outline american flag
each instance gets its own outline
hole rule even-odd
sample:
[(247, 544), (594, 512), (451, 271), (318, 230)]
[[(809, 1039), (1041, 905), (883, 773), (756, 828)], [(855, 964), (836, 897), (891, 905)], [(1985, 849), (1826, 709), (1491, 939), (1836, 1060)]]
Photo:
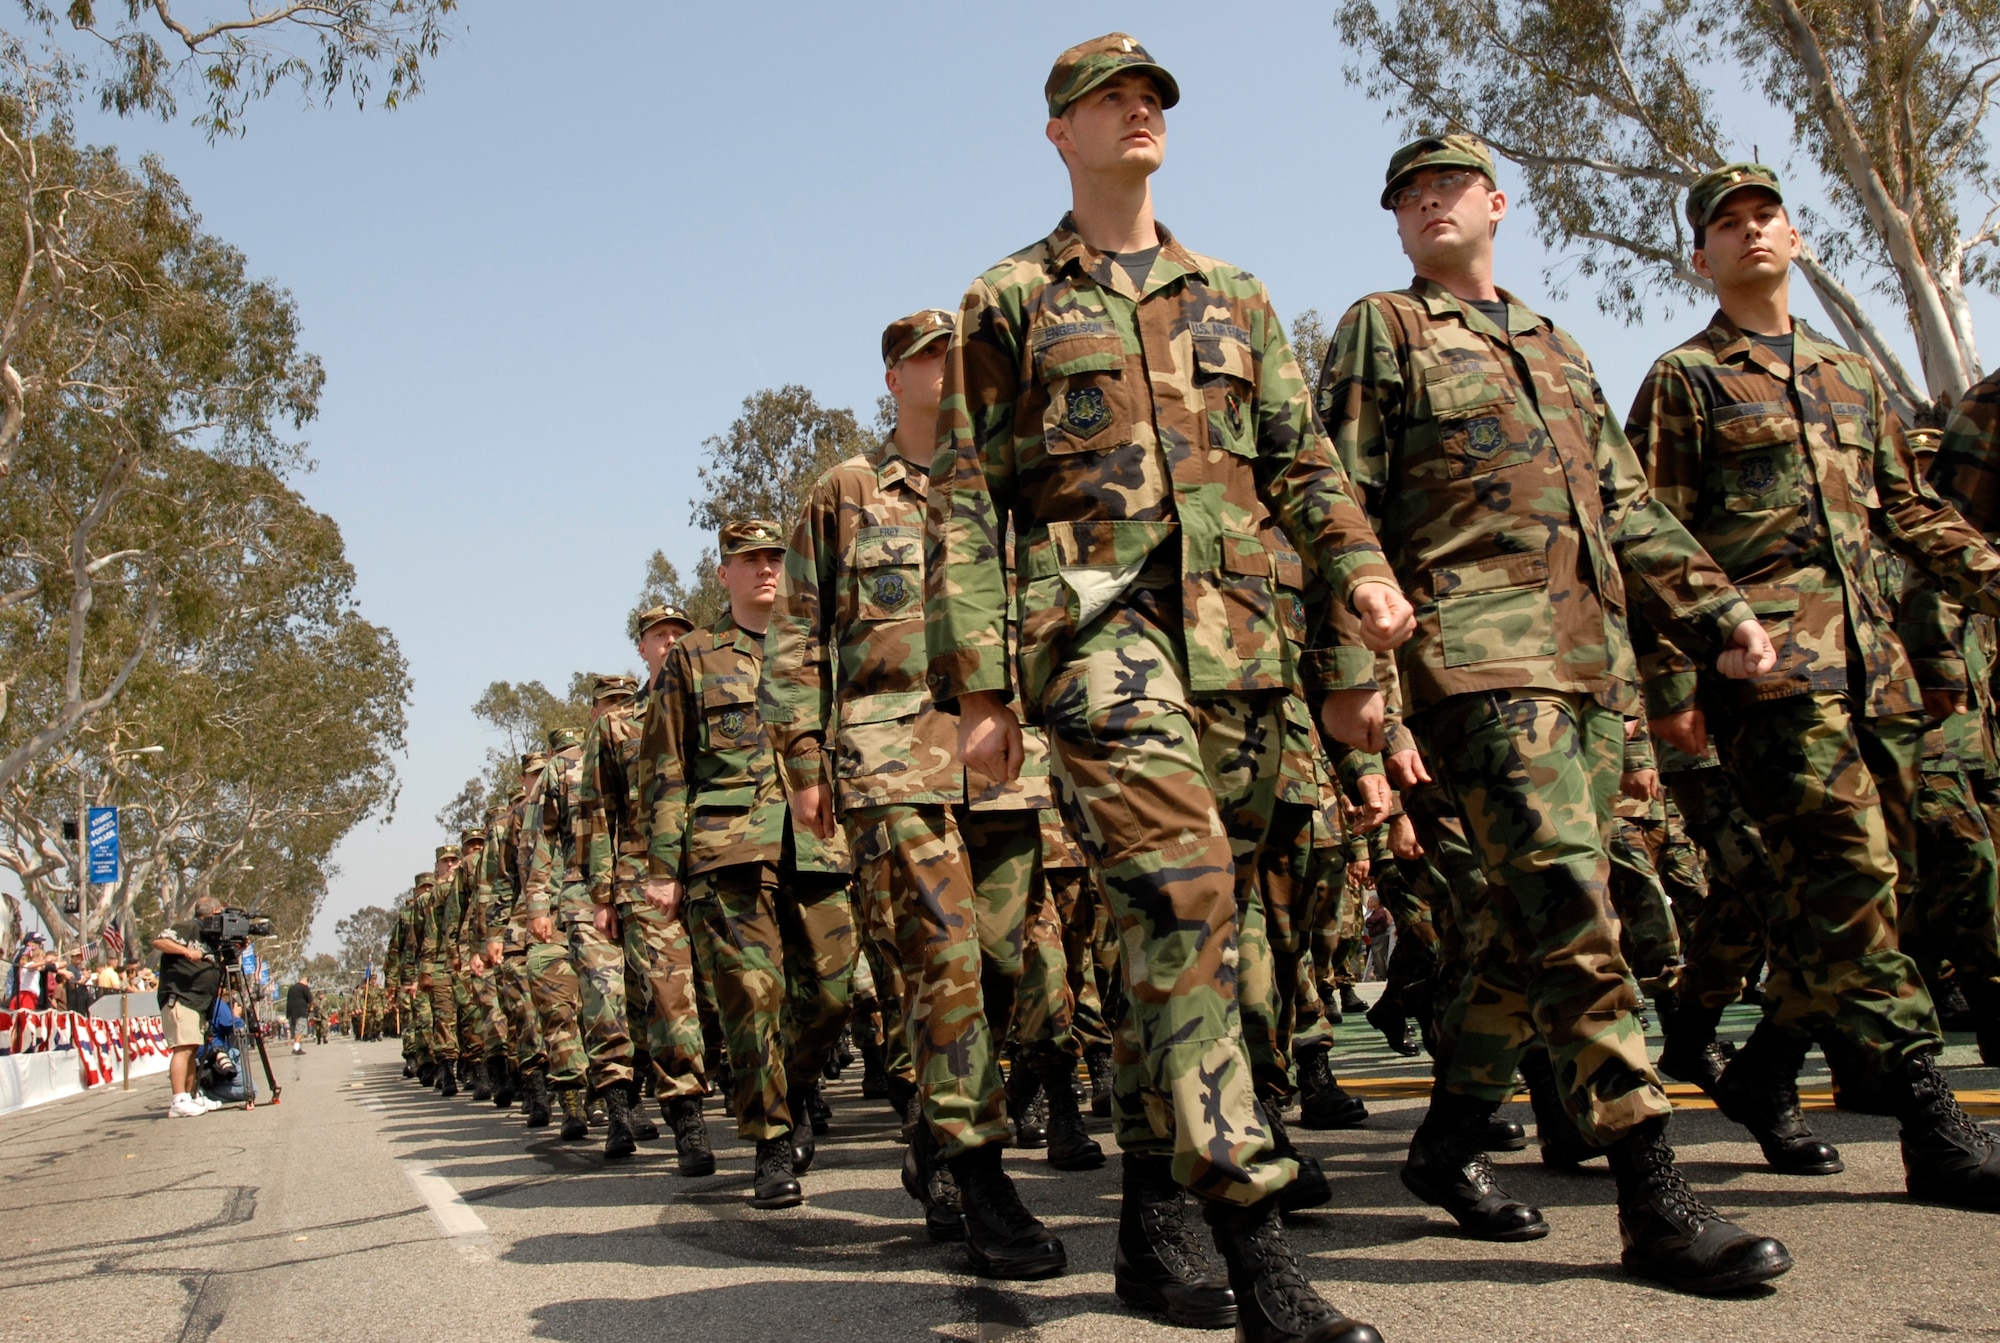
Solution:
[(124, 938), (120, 929), (114, 924), (107, 924), (102, 933), (102, 938), (112, 960), (121, 960), (124, 953)]

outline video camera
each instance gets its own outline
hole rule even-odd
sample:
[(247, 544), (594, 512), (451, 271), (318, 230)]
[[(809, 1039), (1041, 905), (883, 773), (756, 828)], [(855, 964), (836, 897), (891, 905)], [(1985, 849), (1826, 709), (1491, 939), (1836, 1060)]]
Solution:
[(201, 918), (200, 935), (209, 952), (222, 960), (239, 956), (252, 937), (273, 935), (275, 926), (271, 918), (251, 915), (247, 910), (236, 907), (227, 907), (215, 913)]

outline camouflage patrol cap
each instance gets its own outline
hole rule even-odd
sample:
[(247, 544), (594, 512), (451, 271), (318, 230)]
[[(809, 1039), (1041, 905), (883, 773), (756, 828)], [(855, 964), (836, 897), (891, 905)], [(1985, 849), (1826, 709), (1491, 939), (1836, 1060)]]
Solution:
[(1175, 107), (1181, 96), (1175, 79), (1165, 68), (1157, 64), (1137, 41), (1125, 33), (1114, 32), (1069, 48), (1058, 57), (1045, 85), (1049, 116), (1058, 117), (1077, 100), (1117, 75), (1139, 72), (1150, 76), (1157, 85), (1162, 109)]
[(459, 846), (455, 844), (447, 844), (436, 847), (435, 856), (438, 861), (443, 861), (448, 859), (455, 860), (460, 856)]
[(725, 524), (719, 531), (720, 554), (725, 557), (764, 550), (786, 550), (786, 545), (780, 525), (773, 521), (762, 519), (742, 519)]
[(486, 831), (482, 828), (469, 828), (461, 831), (460, 845), (462, 850), (469, 849), (476, 846), (483, 846), (487, 839)]
[(634, 677), (623, 674), (599, 674), (593, 678), (592, 697), (594, 701), (617, 698), (630, 697), (637, 692), (637, 683)]
[(435, 884), (434, 872), (426, 871), (416, 874), (414, 885), (419, 888), (431, 886)]
[(955, 323), (953, 314), (947, 310), (934, 308), (920, 311), (895, 320), (884, 330), (881, 340), (881, 351), (885, 368), (891, 368), (952, 333)]
[(1914, 427), (1905, 429), (1905, 440), (1913, 455), (1922, 458), (1933, 457), (1940, 449), (1943, 435), (1943, 430), (1932, 427)]
[(1705, 228), (1729, 196), (1743, 189), (1756, 188), (1768, 191), (1782, 204), (1783, 198), (1775, 172), (1767, 166), (1751, 162), (1739, 162), (1726, 165), (1703, 175), (1690, 187), (1686, 206), (1686, 217), (1695, 229)]
[(1398, 149), (1391, 157), (1380, 202), (1382, 209), (1391, 209), (1390, 196), (1414, 173), (1425, 168), (1464, 167), (1475, 169), (1485, 174), (1489, 180), (1495, 180), (1495, 165), (1490, 151), (1482, 140), (1470, 134), (1453, 133), (1440, 136), (1422, 137)]
[(554, 753), (578, 745), (580, 740), (578, 733), (573, 729), (566, 727), (560, 727), (550, 730), (547, 736), (549, 753)]
[(520, 768), (523, 774), (529, 773), (539, 769), (547, 763), (548, 755), (546, 751), (538, 748), (522, 755), (520, 759)]
[(683, 609), (671, 604), (659, 604), (642, 611), (636, 619), (636, 634), (641, 636), (654, 627), (663, 623), (678, 622), (691, 631), (696, 625)]

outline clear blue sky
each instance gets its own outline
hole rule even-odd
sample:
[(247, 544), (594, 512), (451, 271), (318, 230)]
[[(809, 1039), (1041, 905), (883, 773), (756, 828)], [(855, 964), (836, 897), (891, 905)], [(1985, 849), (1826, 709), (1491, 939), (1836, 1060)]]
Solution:
[[(1066, 178), (1042, 134), (1041, 83), (1060, 48), (1111, 29), (1133, 31), (1182, 86), (1156, 191), (1159, 215), (1191, 246), (1257, 272), (1286, 318), (1309, 306), (1332, 318), (1365, 291), (1404, 284), (1409, 274), (1376, 198), (1395, 129), (1345, 79), (1327, 5), (1024, 3), (999, 11), (959, 4), (563, 4), (486, 0), (467, 9), (468, 28), (433, 65), (426, 95), (397, 112), (305, 108), (283, 95), (254, 110), (247, 138), (211, 146), (177, 127), (86, 118), (85, 137), (163, 154), (215, 231), (293, 292), (329, 376), (304, 494), (343, 526), (365, 614), (395, 631), (415, 676), (408, 750), (394, 822), (368, 821), (347, 839), (313, 947), (331, 950), (338, 916), (395, 897), (442, 839), (432, 818), (493, 745), (468, 708), (491, 679), (540, 679), (559, 691), (573, 670), (635, 669), (622, 624), (654, 547), (689, 568), (704, 542), (686, 524), (701, 439), (726, 427), (746, 393), (792, 381), (867, 417), (882, 386), (877, 341), (886, 321), (922, 306), (951, 306), (980, 269), (1049, 231), (1066, 205)], [(1523, 218), (1502, 234), (1502, 281), (1579, 335), (1621, 410), (1651, 358), (1706, 316), (1706, 308), (1631, 331), (1600, 319), (1584, 291), (1557, 305), (1540, 277), (1545, 258)], [(1757, 134), (1770, 158), (1784, 133), (1768, 120)], [(1995, 304), (1980, 301), (1982, 324), (1997, 332)]]

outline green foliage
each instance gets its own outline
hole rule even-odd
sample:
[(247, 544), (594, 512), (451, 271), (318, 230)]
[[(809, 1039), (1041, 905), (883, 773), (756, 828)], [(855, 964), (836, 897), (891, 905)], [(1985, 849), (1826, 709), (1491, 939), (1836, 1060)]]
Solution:
[(727, 609), (727, 596), (719, 580), (714, 549), (705, 549), (698, 560), (693, 584), (685, 583), (676, 566), (657, 548), (649, 558), (639, 596), (628, 614), (627, 633), (636, 643), (638, 617), (646, 610), (661, 604), (675, 605), (687, 612), (697, 627), (706, 627)]
[(332, 980), (344, 989), (360, 984), (368, 966), (372, 965), (378, 972), (383, 967), (396, 916), (394, 909), (370, 904), (335, 922), (335, 933), (340, 945)]
[(789, 527), (808, 486), (831, 465), (873, 447), (876, 440), (863, 430), (850, 409), (821, 407), (811, 391), (797, 384), (755, 392), (744, 399), (741, 413), (725, 433), (703, 440), (706, 463), (696, 469), (704, 492), (694, 500), (691, 522), (714, 535), (727, 521), (766, 517)]
[(1298, 314), (1291, 325), (1289, 340), (1304, 377), (1308, 389), (1317, 387), (1319, 376), (1332, 346), (1332, 335), (1318, 309), (1308, 308)]

